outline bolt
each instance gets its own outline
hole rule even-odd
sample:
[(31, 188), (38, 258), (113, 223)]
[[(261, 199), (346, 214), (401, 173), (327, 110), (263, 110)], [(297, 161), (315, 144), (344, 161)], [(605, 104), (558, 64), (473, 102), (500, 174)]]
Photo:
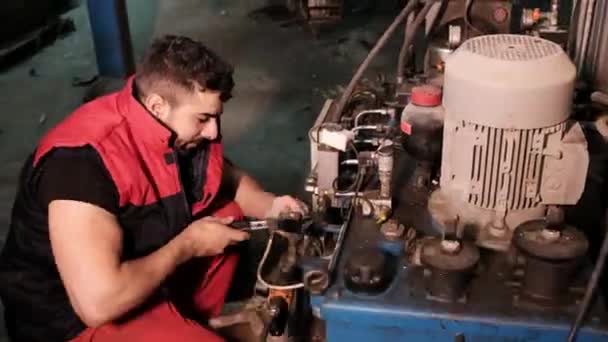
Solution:
[(443, 240), (441, 243), (441, 247), (444, 252), (451, 253), (456, 253), (460, 250), (461, 246), (461, 242), (454, 240)]
[(546, 185), (551, 191), (556, 191), (560, 189), (561, 188), (561, 184), (560, 180), (554, 177), (552, 177), (548, 179)]
[(542, 238), (550, 242), (554, 242), (558, 240), (561, 236), (561, 235), (560, 231), (548, 229), (543, 229), (541, 232), (541, 234)]
[(280, 312), (279, 308), (275, 307), (277, 306), (273, 306), (269, 308), (269, 312), (270, 316), (274, 317), (278, 316), (278, 315)]

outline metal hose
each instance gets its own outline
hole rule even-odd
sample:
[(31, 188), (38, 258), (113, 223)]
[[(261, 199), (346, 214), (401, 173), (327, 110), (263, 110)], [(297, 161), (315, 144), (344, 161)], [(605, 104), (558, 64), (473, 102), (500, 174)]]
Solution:
[(605, 266), (606, 258), (608, 254), (608, 212), (605, 218), (606, 221), (605, 226), (605, 236), (600, 250), (599, 255), (589, 281), (586, 288), (583, 300), (580, 306), (575, 320), (571, 328), (567, 341), (570, 342), (575, 342), (577, 334), (587, 313), (599, 282), (599, 280)]
[(407, 27), (406, 31), (403, 44), (400, 51), (399, 56), (397, 71), (397, 83), (402, 85), (406, 61), (406, 57), (408, 53), (409, 48), (413, 41), (416, 33), (418, 29), (426, 17), (426, 16), (434, 4), (434, 1), (428, 1), (425, 5), (420, 11), (414, 20), (411, 27)]
[(405, 19), (413, 10), (418, 3), (418, 0), (410, 0), (409, 2), (386, 30), (369, 53), (366, 58), (359, 67), (338, 102), (334, 111), (329, 114), (328, 121), (331, 122), (337, 122), (339, 119), (355, 87), (369, 66), (369, 65), (394, 32)]
[(595, 0), (588, 0), (587, 9), (581, 8), (581, 10), (586, 10), (586, 18), (585, 23), (583, 29), (581, 40), (580, 55), (577, 61), (577, 68), (579, 77), (583, 71), (585, 61), (587, 57), (587, 51), (590, 39), (591, 33), (591, 27), (593, 20), (594, 13), (595, 7)]

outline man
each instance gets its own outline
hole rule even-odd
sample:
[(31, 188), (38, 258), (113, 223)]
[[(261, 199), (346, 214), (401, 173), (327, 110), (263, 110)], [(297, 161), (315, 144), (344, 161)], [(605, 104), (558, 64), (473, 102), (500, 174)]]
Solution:
[(219, 131), (223, 102), (229, 99), (233, 84), (231, 67), (201, 44), (187, 38), (170, 36), (154, 41), (138, 72), (121, 91), (85, 104), (47, 134), (23, 168), (7, 241), (0, 257), (0, 294), (4, 303), (8, 333), (16, 341), (217, 341), (219, 337), (198, 323), (220, 312), (238, 257), (230, 247), (248, 238), (247, 234), (229, 227), (230, 222), (245, 215), (258, 218), (273, 217), (286, 210), (305, 212), (305, 205), (290, 196), (277, 197), (265, 191), (249, 176), (224, 158)]

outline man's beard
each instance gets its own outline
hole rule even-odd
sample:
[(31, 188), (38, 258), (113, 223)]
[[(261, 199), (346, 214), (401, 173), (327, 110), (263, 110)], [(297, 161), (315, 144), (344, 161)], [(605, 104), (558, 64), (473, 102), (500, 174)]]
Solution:
[(208, 142), (208, 140), (206, 139), (197, 139), (199, 140), (195, 140), (184, 143), (180, 146), (180, 149), (186, 150), (190, 150), (195, 149)]

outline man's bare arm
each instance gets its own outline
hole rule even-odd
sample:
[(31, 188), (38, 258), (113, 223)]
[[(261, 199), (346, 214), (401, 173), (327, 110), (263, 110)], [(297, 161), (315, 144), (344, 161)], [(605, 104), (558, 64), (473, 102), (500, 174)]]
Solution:
[(231, 163), (225, 163), (230, 165), (226, 171), (231, 173), (231, 177), (234, 181), (236, 189), (235, 201), (241, 208), (245, 216), (249, 216), (259, 218), (264, 218), (271, 207), (273, 202), (276, 197), (274, 194), (264, 191), (260, 184), (238, 167)]
[(241, 169), (225, 158), (224, 171), (228, 173), (227, 177), (233, 185), (235, 189), (235, 200), (242, 210), (245, 216), (249, 216), (257, 218), (264, 218), (276, 216), (281, 212), (287, 210), (304, 212), (308, 211), (303, 203), (290, 196), (282, 196), (278, 197), (271, 193), (264, 191), (258, 182)]
[(121, 262), (122, 246), (122, 231), (114, 215), (99, 207), (83, 202), (64, 200), (56, 200), (49, 203), (49, 226), (51, 243), (57, 266), (73, 308), (86, 325), (94, 327), (102, 325), (121, 316), (140, 304), (156, 290), (164, 279), (175, 270), (177, 266), (193, 257), (220, 254), (227, 245), (247, 238), (247, 234), (227, 228), (224, 221), (197, 220), (167, 244), (149, 255), (129, 261)]

